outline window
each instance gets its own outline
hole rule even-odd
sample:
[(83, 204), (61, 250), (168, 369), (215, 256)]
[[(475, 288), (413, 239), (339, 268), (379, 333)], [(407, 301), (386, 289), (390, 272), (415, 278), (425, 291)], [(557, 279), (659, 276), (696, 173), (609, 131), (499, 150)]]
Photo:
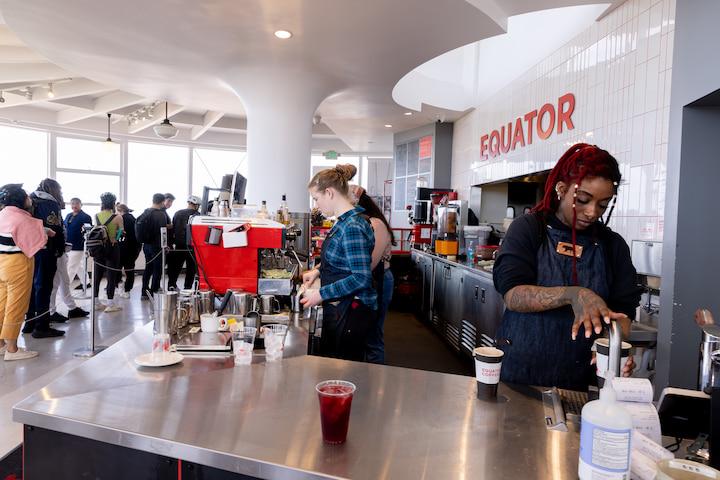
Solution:
[(142, 211), (150, 206), (154, 193), (172, 193), (176, 198), (174, 205), (167, 213), (172, 217), (174, 212), (185, 207), (184, 201), (189, 194), (188, 189), (188, 148), (184, 147), (128, 142), (128, 170), (127, 175), (128, 207)]
[(106, 192), (112, 192), (120, 201), (121, 197), (121, 186), (120, 167), (121, 157), (120, 145), (116, 143), (107, 143), (101, 140), (60, 137), (56, 138), (56, 173), (55, 177), (62, 187), (63, 196), (67, 204), (65, 214), (69, 211), (70, 199), (74, 197), (80, 198), (83, 203), (83, 210), (92, 216), (100, 210), (100, 194)]
[(120, 172), (120, 145), (114, 142), (110, 143), (104, 141), (79, 139), (62, 137), (57, 137), (57, 165), (58, 169), (70, 169), (92, 171), (115, 172)]
[(192, 194), (201, 197), (205, 186), (216, 188), (220, 187), (223, 175), (234, 173), (236, 171), (247, 178), (248, 172), (247, 154), (245, 152), (225, 150), (194, 148), (193, 153), (192, 176)]
[(0, 164), (2, 164), (2, 172), (0, 176), (0, 185), (8, 183), (22, 183), (25, 190), (30, 193), (36, 189), (41, 180), (48, 176), (48, 133), (34, 130), (19, 128), (0, 126)]

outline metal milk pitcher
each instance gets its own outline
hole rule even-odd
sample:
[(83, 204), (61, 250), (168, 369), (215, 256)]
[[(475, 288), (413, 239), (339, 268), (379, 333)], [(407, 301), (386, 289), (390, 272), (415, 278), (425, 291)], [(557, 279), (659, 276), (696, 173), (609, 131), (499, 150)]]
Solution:
[(215, 310), (215, 295), (213, 290), (201, 290), (198, 292), (200, 304), (200, 313), (213, 313)]
[(245, 292), (239, 291), (233, 293), (230, 310), (231, 313), (245, 317), (248, 313), (257, 309), (256, 301), (257, 301), (253, 294)]
[(168, 292), (158, 292), (153, 295), (153, 303), (154, 329), (155, 333), (167, 333), (171, 335), (177, 333), (178, 327), (178, 322), (177, 301), (178, 293), (174, 291)]

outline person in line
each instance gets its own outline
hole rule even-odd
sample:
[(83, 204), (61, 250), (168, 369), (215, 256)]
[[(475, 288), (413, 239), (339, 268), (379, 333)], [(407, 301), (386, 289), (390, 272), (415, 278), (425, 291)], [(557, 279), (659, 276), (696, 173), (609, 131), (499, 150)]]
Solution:
[(353, 186), (351, 189), (356, 205), (364, 209), (364, 215), (368, 217), (374, 232), (375, 244), (372, 254), (371, 266), (375, 282), (375, 286), (378, 297), (378, 310), (376, 324), (369, 330), (366, 358), (369, 363), (385, 364), (384, 345), (384, 323), (392, 297), (394, 286), (394, 280), (390, 265), (392, 247), (395, 243), (393, 232), (387, 220), (379, 207), (361, 186)]
[(166, 227), (170, 224), (170, 220), (164, 208), (166, 194), (157, 193), (153, 195), (152, 206), (144, 211), (136, 222), (136, 233), (138, 240), (143, 241), (143, 252), (145, 256), (145, 267), (142, 279), (142, 300), (148, 300), (150, 296), (159, 290), (162, 275), (161, 244), (161, 228)]
[(164, 193), (165, 196), (163, 204), (163, 209), (165, 210), (169, 210), (172, 206), (176, 197), (171, 193)]
[[(94, 297), (96, 304), (96, 309), (108, 313), (116, 312), (122, 309), (114, 300), (115, 291), (120, 274), (120, 251), (119, 242), (122, 237), (124, 226), (122, 216), (115, 213), (116, 196), (110, 192), (106, 192), (100, 195), (101, 205), (101, 210), (96, 216), (96, 225), (103, 225), (107, 228), (108, 238), (108, 244), (103, 255), (95, 261), (95, 269), (93, 277)], [(100, 286), (103, 276), (107, 276), (106, 292), (108, 301), (104, 304), (98, 302)]]
[(50, 298), (57, 266), (57, 259), (64, 253), (65, 242), (61, 211), (64, 206), (61, 186), (55, 179), (47, 178), (40, 182), (37, 190), (29, 195), (33, 205), (33, 216), (43, 221), (44, 227), (53, 231), (49, 236), (46, 246), (38, 251), (35, 255), (33, 278), (33, 285), (25, 324), (22, 333), (32, 333), (33, 338), (48, 338), (64, 336), (65, 332), (50, 327)]
[(303, 283), (307, 289), (320, 277), (321, 289), (309, 289), (301, 301), (306, 308), (323, 303), (323, 328), (320, 345), (321, 354), (325, 356), (361, 361), (365, 359), (368, 331), (376, 321), (377, 296), (373, 286), (371, 264), (374, 245), (374, 235), (369, 221), (361, 215), (365, 211), (360, 207), (354, 207), (350, 198), (348, 180), (357, 172), (354, 166), (339, 166), (318, 172), (309, 183), (308, 189), (315, 203), (326, 217), (334, 216), (338, 219), (322, 244), (320, 268), (303, 273)]
[(54, 230), (45, 228), (42, 221), (32, 217), (29, 211), (32, 207), (32, 202), (20, 184), (8, 184), (0, 187), (0, 351), (5, 361), (21, 360), (36, 357), (39, 353), (18, 347), (17, 342), (24, 316), (28, 308), (32, 289), (35, 256), (47, 243), (48, 235), (55, 235)]
[(187, 228), (191, 217), (198, 214), (198, 211), (201, 201), (199, 197), (190, 195), (187, 201), (187, 208), (177, 211), (173, 217), (173, 232), (174, 250), (169, 252), (168, 259), (168, 288), (177, 290), (177, 281), (184, 264), (186, 271), (184, 282), (184, 289), (191, 289), (197, 272), (194, 256), (192, 255), (190, 242), (187, 236)]
[(92, 225), (92, 217), (82, 210), (82, 201), (78, 198), (72, 198), (70, 202), (71, 208), (71, 212), (66, 215), (64, 222), (68, 243), (72, 244), (71, 250), (67, 254), (67, 268), (68, 278), (72, 284), (76, 276), (80, 279), (79, 289), (83, 288), (83, 282), (87, 282), (87, 278), (83, 278), (84, 272), (84, 247), (85, 239), (83, 227), (86, 224)]
[(122, 298), (129, 298), (134, 285), (135, 275), (135, 264), (142, 247), (136, 238), (135, 229), (136, 218), (132, 215), (133, 209), (128, 209), (128, 206), (122, 203), (118, 203), (116, 209), (118, 214), (122, 216), (124, 236), (124, 240), (119, 243), (120, 253), (120, 264), (125, 274), (125, 279), (123, 283), (123, 292), (119, 293)]
[[(57, 260), (57, 267), (53, 283), (53, 287), (51, 293), (49, 310), (50, 312), (50, 321), (54, 323), (65, 323), (71, 318), (78, 318), (87, 317), (89, 313), (77, 305), (72, 295), (71, 284), (68, 273), (68, 252), (72, 247), (70, 243), (66, 243), (64, 252)], [(57, 309), (57, 303), (58, 293), (68, 312), (67, 316), (62, 315)]]
[[(615, 203), (621, 176), (617, 161), (610, 153), (593, 145), (579, 143), (569, 148), (550, 173), (546, 183), (544, 197), (529, 214), (514, 219), (506, 234), (493, 270), (495, 288), (504, 297), (506, 308), (497, 335), (498, 347), (504, 351), (501, 380), (505, 382), (581, 390), (586, 390), (594, 378), (591, 348), (596, 337), (611, 320), (620, 321), (626, 336), (629, 330), (629, 318), (633, 317), (642, 293), (636, 284), (636, 273), (627, 243), (607, 226)], [(634, 368), (633, 358), (629, 357), (621, 372), (627, 377)]]

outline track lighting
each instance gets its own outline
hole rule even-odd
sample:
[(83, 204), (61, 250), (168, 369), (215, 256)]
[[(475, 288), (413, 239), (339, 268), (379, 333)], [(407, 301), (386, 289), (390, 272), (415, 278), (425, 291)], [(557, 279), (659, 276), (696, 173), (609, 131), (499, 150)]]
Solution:
[(29, 88), (31, 87), (26, 87), (24, 94), (27, 100), (32, 100), (33, 98), (33, 94), (31, 89)]
[(52, 83), (48, 83), (48, 90), (47, 97), (52, 99), (53, 97), (54, 99), (55, 95)]
[(0, 103), (5, 103), (5, 99), (3, 95), (5, 93), (1, 91), (0, 92)]

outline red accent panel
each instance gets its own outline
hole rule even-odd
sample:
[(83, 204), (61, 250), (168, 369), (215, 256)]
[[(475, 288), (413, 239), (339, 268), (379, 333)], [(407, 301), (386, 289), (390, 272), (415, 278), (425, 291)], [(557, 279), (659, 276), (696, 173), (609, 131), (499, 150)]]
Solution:
[(259, 271), (258, 248), (282, 248), (283, 230), (274, 228), (251, 228), (248, 232), (248, 246), (237, 248), (224, 248), (222, 241), (219, 245), (208, 245), (205, 241), (210, 226), (204, 225), (193, 225), (191, 231), (193, 244), (199, 268), (200, 288), (205, 289), (210, 288), (219, 294), (223, 294), (229, 289), (241, 289), (248, 292), (257, 293), (257, 286)]
[(432, 144), (433, 136), (426, 136), (419, 139), (419, 159), (429, 158), (433, 157), (432, 156)]

